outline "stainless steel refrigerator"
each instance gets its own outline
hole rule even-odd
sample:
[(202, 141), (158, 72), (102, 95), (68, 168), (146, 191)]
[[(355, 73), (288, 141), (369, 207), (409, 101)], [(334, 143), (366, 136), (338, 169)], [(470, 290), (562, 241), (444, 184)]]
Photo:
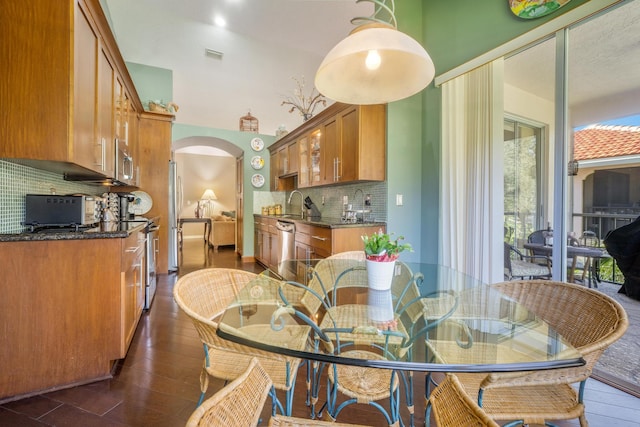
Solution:
[(168, 270), (171, 272), (178, 270), (178, 207), (182, 205), (182, 187), (181, 180), (177, 172), (177, 166), (175, 161), (171, 160), (169, 163), (169, 212), (168, 263)]

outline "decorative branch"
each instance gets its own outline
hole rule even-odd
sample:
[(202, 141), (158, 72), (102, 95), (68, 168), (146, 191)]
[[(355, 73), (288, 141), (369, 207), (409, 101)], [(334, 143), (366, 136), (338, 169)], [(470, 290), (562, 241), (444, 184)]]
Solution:
[(304, 76), (300, 79), (293, 77), (292, 78), (296, 83), (296, 87), (293, 96), (286, 96), (284, 101), (282, 101), (281, 106), (290, 105), (289, 113), (292, 113), (298, 109), (300, 115), (306, 120), (312, 116), (316, 108), (321, 104), (326, 107), (326, 100), (314, 87), (309, 96), (304, 96), (304, 89), (305, 83)]

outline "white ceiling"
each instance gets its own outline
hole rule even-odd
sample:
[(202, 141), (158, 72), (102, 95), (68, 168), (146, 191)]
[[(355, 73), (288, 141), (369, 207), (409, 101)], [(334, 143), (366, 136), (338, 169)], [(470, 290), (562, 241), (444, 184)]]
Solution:
[[(369, 2), (358, 3), (354, 0), (105, 0), (117, 40), (125, 60), (172, 70), (174, 79), (174, 100), (180, 107), (175, 119), (177, 123), (223, 129), (238, 130), (238, 119), (249, 111), (260, 120), (260, 133), (273, 134), (282, 123), (289, 131), (302, 123), (302, 118), (280, 104), (286, 95), (291, 95), (295, 87), (292, 77), (306, 79), (305, 93), (311, 91), (315, 72), (325, 54), (354, 28), (350, 21), (354, 16), (371, 16), (372, 6)], [(605, 16), (583, 24), (571, 33), (570, 73), (571, 81), (569, 89), (573, 126), (581, 125), (640, 112), (640, 10), (640, 0), (631, 0)], [(546, 42), (508, 59), (505, 68), (505, 82), (553, 101), (554, 59), (554, 43)], [(228, 27), (220, 28), (212, 25), (215, 14), (225, 15)], [(205, 55), (205, 48), (223, 52), (221, 60)]]
[[(372, 4), (364, 2), (357, 4), (353, 0), (105, 0), (119, 46), (125, 61), (173, 70), (174, 100), (180, 107), (175, 122), (222, 129), (238, 130), (239, 118), (250, 110), (252, 115), (259, 119), (260, 133), (274, 135), (277, 128), (283, 123), (289, 131), (302, 124), (302, 117), (280, 104), (284, 97), (293, 93), (295, 82), (292, 77), (305, 80), (305, 93), (311, 93), (316, 69), (328, 51), (355, 27), (349, 22), (352, 17), (372, 15)], [(212, 25), (215, 14), (225, 15), (227, 23), (226, 29)], [(205, 55), (205, 48), (224, 53), (220, 60)]]

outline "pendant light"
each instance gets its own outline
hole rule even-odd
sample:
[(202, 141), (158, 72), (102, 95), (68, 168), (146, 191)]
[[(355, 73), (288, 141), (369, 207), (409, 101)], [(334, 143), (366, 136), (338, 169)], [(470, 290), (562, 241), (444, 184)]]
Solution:
[(398, 30), (394, 12), (395, 8), (394, 0), (356, 0), (356, 2), (365, 1), (374, 3), (375, 11), (371, 17), (357, 17), (352, 19), (351, 23), (358, 26), (326, 55), (315, 76), (315, 86), (322, 95), (339, 102), (362, 105), (387, 103), (408, 97), (422, 90), (432, 81), (435, 74), (434, 64), (427, 52), (416, 40)]

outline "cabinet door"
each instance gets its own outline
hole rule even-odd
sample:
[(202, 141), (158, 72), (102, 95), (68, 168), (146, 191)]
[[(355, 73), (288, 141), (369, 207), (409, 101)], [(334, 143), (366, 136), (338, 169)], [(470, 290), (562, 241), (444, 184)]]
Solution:
[(339, 122), (336, 117), (334, 117), (324, 123), (324, 145), (322, 149), (323, 151), (323, 179), (320, 181), (324, 184), (330, 184), (338, 181), (340, 177), (339, 170), (339, 156), (340, 150), (339, 127)]
[(297, 140), (298, 156), (298, 187), (301, 188), (308, 187), (310, 184), (310, 166), (309, 143), (309, 138), (307, 134)]
[(121, 271), (122, 317), (121, 330), (122, 334), (121, 351), (121, 357), (124, 358), (135, 331), (141, 313), (144, 300), (143, 288), (144, 260), (144, 235), (141, 233), (135, 233), (122, 240), (122, 266)]
[[(340, 115), (340, 134), (341, 144), (340, 151), (338, 155), (339, 161), (339, 177), (338, 181), (343, 182), (355, 181), (359, 178), (358, 174), (359, 166), (359, 152), (358, 148), (359, 140), (359, 127), (358, 112), (359, 110), (357, 106), (353, 107), (341, 112)], [(366, 140), (361, 142), (365, 144)]]
[(114, 70), (109, 57), (105, 50), (101, 47), (98, 59), (98, 73), (99, 77), (98, 88), (98, 141), (99, 145), (100, 165), (101, 170), (106, 176), (115, 178), (115, 162), (114, 101), (115, 97), (114, 90), (114, 83), (115, 79)]
[(289, 144), (286, 149), (287, 153), (287, 167), (286, 165), (287, 174), (294, 174), (299, 172), (298, 163), (298, 146), (297, 142), (292, 142), (294, 143)]
[(81, 2), (77, 2), (74, 25), (74, 72), (73, 111), (73, 146), (71, 158), (73, 162), (89, 169), (101, 172), (102, 150), (96, 136), (96, 123), (97, 119), (96, 100), (97, 93), (99, 37), (81, 6)]
[(243, 253), (243, 239), (244, 235), (243, 231), (244, 223), (244, 207), (243, 190), (244, 182), (243, 177), (244, 169), (244, 157), (242, 156), (236, 159), (236, 217), (237, 225), (236, 251), (241, 257)]
[(310, 170), (310, 185), (321, 185), (323, 182), (324, 168), (323, 161), (324, 159), (322, 150), (323, 146), (323, 128), (316, 128), (310, 133), (309, 140), (310, 148), (309, 146)]
[(270, 191), (279, 191), (279, 179), (278, 175), (279, 169), (279, 151), (275, 151), (277, 152), (272, 153), (270, 157)]

